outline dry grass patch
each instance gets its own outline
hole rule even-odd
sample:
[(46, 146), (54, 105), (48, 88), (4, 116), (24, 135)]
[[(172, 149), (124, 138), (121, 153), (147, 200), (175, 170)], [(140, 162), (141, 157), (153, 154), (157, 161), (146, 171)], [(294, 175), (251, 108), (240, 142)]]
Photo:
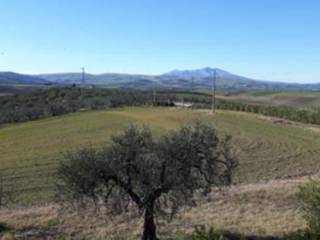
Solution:
[(235, 186), (231, 188), (218, 191), (213, 195), (210, 202), (206, 202), (202, 201), (198, 207), (186, 212), (182, 214), (181, 221), (187, 221), (191, 223), (209, 225), (221, 229), (233, 232), (239, 232), (248, 235), (271, 235), (280, 236), (285, 234), (306, 227), (299, 211), (295, 195), (300, 185), (306, 180), (304, 179), (297, 180), (287, 180), (271, 181), (266, 183), (254, 184)]
[[(228, 188), (214, 190), (209, 199), (202, 198), (198, 200), (198, 206), (190, 209), (185, 209), (169, 224), (160, 220), (158, 223), (158, 230), (161, 236), (169, 236), (189, 234), (191, 233), (195, 225), (203, 224), (209, 226), (214, 226), (215, 228), (249, 235), (268, 235), (281, 236), (290, 232), (305, 228), (305, 224), (299, 211), (295, 194), (298, 190), (300, 185), (307, 181), (307, 177), (298, 179), (271, 181), (265, 183), (241, 185)], [(113, 236), (124, 236), (129, 239), (136, 239), (139, 235), (142, 228), (142, 219), (131, 213), (113, 218), (88, 212), (79, 215), (74, 213), (61, 213), (56, 206), (52, 206), (40, 207), (12, 210), (1, 210), (0, 215), (2, 221), (18, 230), (34, 228), (39, 229), (55, 229), (58, 233), (62, 233), (72, 239), (101, 239)]]

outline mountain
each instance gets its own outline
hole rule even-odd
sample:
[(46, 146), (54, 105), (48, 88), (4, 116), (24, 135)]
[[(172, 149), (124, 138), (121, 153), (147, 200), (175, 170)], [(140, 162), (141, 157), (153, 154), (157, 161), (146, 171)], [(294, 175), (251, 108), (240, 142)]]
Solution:
[(35, 75), (38, 77), (46, 80), (52, 82), (60, 84), (74, 84), (95, 85), (110, 86), (108, 85), (120, 86), (120, 87), (128, 84), (133, 85), (136, 81), (138, 85), (141, 85), (141, 82), (145, 82), (147, 85), (156, 79), (154, 76), (143, 75), (125, 74), (110, 73), (100, 74), (91, 74), (85, 73), (83, 82), (81, 73), (59, 73), (57, 74), (45, 74)]
[(248, 80), (250, 79), (237, 75), (233, 74), (218, 68), (214, 68), (206, 67), (205, 68), (192, 70), (174, 70), (167, 73), (162, 74), (161, 77), (164, 78), (172, 78), (189, 80), (196, 79), (205, 79), (212, 78), (215, 72), (217, 78), (228, 79), (234, 79), (232, 80), (239, 79)]
[(320, 84), (304, 84), (288, 83), (264, 81), (252, 79), (231, 73), (221, 69), (205, 67), (206, 68), (191, 70), (174, 70), (157, 76), (137, 74), (121, 74), (115, 73), (93, 74), (86, 73), (83, 82), (81, 73), (63, 73), (49, 74), (29, 75), (10, 72), (0, 72), (0, 84), (49, 84), (64, 85), (77, 84), (83, 86), (89, 86), (94, 85), (104, 87), (110, 87), (133, 88), (145, 89), (157, 87), (157, 88), (176, 89), (208, 89), (212, 87), (214, 73), (216, 76), (216, 85), (219, 90), (235, 91), (242, 90), (315, 90), (320, 91)]
[(216, 78), (216, 83), (217, 87), (224, 88), (239, 88), (251, 86), (256, 85), (260, 85), (264, 84), (264, 82), (251, 79), (230, 73), (226, 71), (222, 70), (218, 68), (214, 68), (204, 67), (206, 68), (191, 70), (174, 70), (164, 74), (160, 75), (161, 82), (164, 84), (171, 84), (176, 85), (183, 84), (190, 87), (199, 88), (207, 88), (212, 87), (212, 80), (215, 74)]
[(25, 74), (20, 74), (12, 72), (0, 72), (0, 84), (4, 85), (21, 84), (26, 85), (39, 84), (43, 84), (48, 83), (48, 81), (44, 79), (38, 77)]
[(159, 76), (163, 85), (188, 88), (211, 88), (213, 83), (213, 77), (215, 73), (216, 79), (216, 85), (218, 89), (223, 90), (272, 90), (277, 89), (282, 90), (320, 90), (320, 84), (305, 84), (291, 83), (275, 82), (260, 80), (251, 79), (249, 78), (234, 74), (218, 68), (214, 68), (204, 67), (206, 68), (191, 70), (174, 70), (163, 74)]

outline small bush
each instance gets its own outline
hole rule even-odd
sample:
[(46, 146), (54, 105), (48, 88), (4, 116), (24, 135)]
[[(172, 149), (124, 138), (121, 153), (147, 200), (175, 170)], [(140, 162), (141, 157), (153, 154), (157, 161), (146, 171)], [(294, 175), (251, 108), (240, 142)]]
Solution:
[(7, 231), (11, 229), (7, 224), (3, 223), (0, 222), (0, 233), (6, 232)]
[(285, 240), (319, 240), (320, 238), (320, 236), (318, 234), (312, 233), (308, 230), (303, 230), (305, 231), (299, 231), (292, 233), (288, 235), (283, 238)]
[(320, 236), (320, 182), (312, 181), (300, 188), (300, 191), (298, 195), (300, 202), (300, 206), (304, 214), (304, 217), (307, 223), (308, 227), (308, 231), (310, 231), (310, 234)]
[(192, 234), (192, 240), (223, 240), (224, 238), (222, 233), (218, 231), (211, 227), (208, 229), (203, 225), (199, 225), (201, 226), (196, 226), (194, 231)]

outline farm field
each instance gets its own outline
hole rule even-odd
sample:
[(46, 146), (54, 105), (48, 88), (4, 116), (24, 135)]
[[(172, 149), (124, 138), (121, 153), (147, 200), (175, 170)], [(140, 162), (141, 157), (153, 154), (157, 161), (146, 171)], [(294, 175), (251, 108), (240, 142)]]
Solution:
[(299, 109), (312, 110), (319, 110), (320, 106), (320, 92), (314, 92), (292, 91), (258, 91), (254, 92), (250, 92), (235, 94), (231, 94), (227, 96), (222, 94), (219, 95), (219, 98), (222, 99), (240, 102), (250, 104), (256, 104), (278, 106), (283, 106), (295, 108)]
[(154, 132), (158, 135), (192, 121), (199, 119), (215, 125), (221, 135), (228, 134), (233, 135), (233, 146), (240, 163), (235, 179), (236, 184), (244, 184), (261, 182), (274, 179), (295, 177), (316, 173), (320, 168), (319, 158), (320, 148), (320, 128), (299, 124), (280, 124), (257, 115), (237, 112), (219, 111), (213, 116), (206, 111), (169, 108), (143, 108), (135, 107), (104, 111), (82, 112), (37, 121), (15, 124), (1, 125), (0, 130), (0, 151), (1, 155), (0, 162), (1, 173), (4, 177), (5, 184), (16, 192), (17, 202), (25, 204), (43, 203), (51, 201), (54, 194), (53, 187), (55, 169), (59, 161), (63, 160), (63, 154), (67, 151), (74, 151), (84, 146), (91, 145), (97, 148), (108, 142), (112, 134), (116, 134), (132, 123), (149, 125)]

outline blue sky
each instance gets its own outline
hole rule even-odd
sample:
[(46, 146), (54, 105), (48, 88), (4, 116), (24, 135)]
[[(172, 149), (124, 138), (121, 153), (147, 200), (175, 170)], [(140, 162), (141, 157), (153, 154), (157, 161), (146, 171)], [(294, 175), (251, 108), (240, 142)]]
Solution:
[(251, 78), (292, 82), (320, 82), (320, 1), (316, 0), (193, 0), (44, 0), (1, 0), (0, 5), (0, 71), (14, 71), (26, 73), (69, 72), (80, 71), (81, 66), (85, 66), (87, 71), (92, 73), (117, 72), (157, 74), (176, 69), (193, 69), (208, 66), (217, 67)]

